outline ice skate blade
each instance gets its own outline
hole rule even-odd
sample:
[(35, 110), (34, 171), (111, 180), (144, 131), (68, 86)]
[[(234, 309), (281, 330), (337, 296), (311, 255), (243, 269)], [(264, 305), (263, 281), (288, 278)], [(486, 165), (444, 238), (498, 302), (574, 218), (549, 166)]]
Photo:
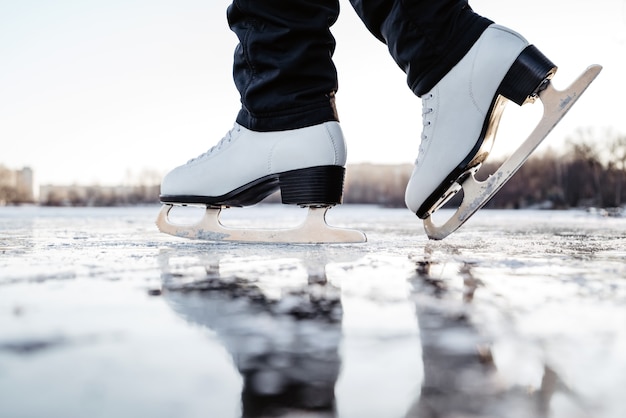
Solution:
[(463, 225), (474, 213), (484, 206), (519, 169), (537, 147), (560, 121), (601, 71), (602, 67), (598, 65), (592, 65), (566, 89), (562, 91), (554, 89), (551, 83), (538, 95), (544, 106), (542, 117), (538, 124), (530, 135), (512, 155), (485, 181), (477, 181), (473, 172), (461, 183), (464, 194), (464, 199), (454, 215), (443, 224), (436, 226), (430, 216), (424, 219), (424, 225), (427, 236), (434, 240), (440, 240), (446, 237)]
[(306, 218), (303, 223), (292, 229), (253, 229), (233, 228), (225, 226), (219, 221), (220, 208), (207, 208), (203, 219), (192, 225), (179, 225), (171, 223), (168, 216), (173, 205), (165, 204), (160, 211), (156, 223), (160, 231), (177, 237), (214, 241), (222, 241), (258, 243), (291, 243), (306, 244), (329, 243), (359, 243), (367, 241), (365, 234), (359, 231), (355, 230), (332, 227), (325, 222), (325, 215), (329, 207), (310, 207)]

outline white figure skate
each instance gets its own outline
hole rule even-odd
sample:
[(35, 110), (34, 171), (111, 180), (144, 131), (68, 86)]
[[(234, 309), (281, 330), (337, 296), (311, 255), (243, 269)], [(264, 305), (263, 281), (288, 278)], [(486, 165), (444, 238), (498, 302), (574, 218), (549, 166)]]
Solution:
[[(327, 122), (322, 124), (294, 130), (271, 132), (253, 132), (237, 124), (218, 144), (205, 153), (168, 173), (162, 181), (160, 201), (164, 204), (157, 219), (157, 225), (160, 231), (179, 237), (217, 241), (262, 242), (275, 243), (332, 243), (365, 242), (366, 236), (359, 231), (331, 227), (326, 224), (325, 215), (328, 209), (341, 202), (346, 158), (346, 146), (338, 122)], [(222, 208), (248, 206), (259, 202), (280, 189), (282, 202), (309, 208), (308, 216), (300, 226), (292, 229), (247, 229), (227, 227), (220, 222), (219, 217)], [(171, 222), (168, 215), (174, 205), (184, 205), (207, 206), (203, 220), (191, 225), (179, 225)]]
[[(576, 101), (601, 70), (601, 66), (592, 66), (565, 91), (556, 91), (549, 82), (556, 71), (556, 66), (518, 34), (497, 24), (488, 28), (465, 56), (431, 91), (422, 97), (424, 126), (418, 159), (406, 191), (406, 205), (423, 220), (426, 232), (430, 239), (443, 239), (461, 226), (495, 194), (516, 172)], [(483, 182), (477, 181), (474, 176), (490, 152), (505, 105), (510, 100), (519, 105), (534, 102), (538, 97), (544, 105), (544, 115), (531, 135), (496, 172)], [(464, 195), (463, 202), (452, 217), (442, 225), (436, 226), (430, 216), (462, 188)]]
[(547, 136), (578, 99), (603, 68), (598, 65), (592, 65), (575, 81), (566, 89), (562, 91), (556, 90), (550, 83), (538, 96), (544, 106), (542, 118), (534, 130), (516, 151), (492, 174), (484, 181), (476, 180), (475, 174), (479, 171), (480, 165), (465, 172), (446, 193), (431, 213), (444, 204), (457, 192), (462, 188), (464, 193), (463, 201), (452, 217), (440, 225), (435, 225), (429, 214), (424, 220), (424, 227), (429, 238), (437, 240), (443, 239), (463, 225), (471, 216), (485, 205), (520, 168), (536, 148)]

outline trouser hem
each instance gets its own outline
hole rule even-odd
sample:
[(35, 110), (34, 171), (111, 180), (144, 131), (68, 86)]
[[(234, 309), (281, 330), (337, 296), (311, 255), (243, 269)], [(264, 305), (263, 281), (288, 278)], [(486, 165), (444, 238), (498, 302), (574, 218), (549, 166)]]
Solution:
[(244, 127), (253, 131), (264, 132), (279, 131), (303, 128), (331, 121), (339, 121), (334, 105), (331, 103), (324, 103), (322, 104), (314, 104), (296, 109), (290, 109), (284, 112), (274, 112), (262, 115), (255, 115), (244, 108), (240, 110), (237, 116), (236, 122)]

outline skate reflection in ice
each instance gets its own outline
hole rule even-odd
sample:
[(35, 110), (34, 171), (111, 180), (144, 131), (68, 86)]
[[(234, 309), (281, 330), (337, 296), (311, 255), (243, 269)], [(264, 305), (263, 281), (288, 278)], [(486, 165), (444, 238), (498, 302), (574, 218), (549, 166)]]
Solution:
[[(242, 417), (292, 416), (302, 414), (318, 417), (336, 417), (334, 389), (340, 370), (339, 346), (341, 338), (342, 309), (339, 290), (327, 281), (324, 264), (317, 263), (313, 254), (303, 259), (273, 259), (253, 257), (225, 260), (221, 265), (219, 259), (211, 257), (204, 260), (205, 274), (193, 273), (195, 263), (173, 267), (167, 254), (162, 254), (161, 263), (163, 279), (164, 297), (174, 311), (191, 323), (203, 326), (213, 331), (232, 357), (234, 363), (243, 378), (242, 401)], [(280, 283), (278, 292), (270, 283), (277, 278)], [(300, 277), (298, 283), (294, 283), (294, 276)], [(197, 276), (189, 280), (189, 274)]]
[[(279, 259), (269, 250), (265, 253), (245, 251), (245, 257), (231, 255), (232, 246), (224, 246), (223, 253), (200, 255), (196, 249), (189, 252), (177, 249), (174, 255), (165, 250), (160, 257), (164, 298), (174, 311), (191, 323), (210, 329), (229, 353), (244, 382), (241, 395), (243, 417), (280, 416), (302, 416), (331, 417), (337, 415), (337, 406), (349, 402), (375, 406), (383, 402), (371, 391), (367, 400), (350, 394), (336, 402), (335, 392), (342, 362), (338, 351), (341, 343), (344, 356), (351, 353), (346, 347), (350, 334), (342, 342), (343, 326), (349, 327), (350, 302), (347, 298), (342, 303), (339, 290), (325, 274), (328, 261), (345, 261), (319, 249), (291, 251), (281, 247)], [(579, 417), (591, 416), (578, 396), (568, 389), (557, 373), (541, 357), (519, 358), (513, 369), (507, 369), (507, 363), (497, 358), (499, 344), (508, 337), (492, 331), (490, 318), (477, 315), (477, 311), (489, 304), (481, 293), (486, 291), (479, 277), (479, 265), (467, 260), (459, 250), (441, 243), (426, 246), (424, 254), (411, 259), (416, 269), (409, 279), (411, 299), (414, 303), (422, 354), (423, 370), (420, 393), (411, 405), (410, 397), (400, 408), (405, 416), (423, 418), (466, 416), (532, 418), (549, 417), (555, 396)], [(527, 381), (521, 381), (511, 374), (528, 368), (539, 371)], [(351, 357), (343, 357), (344, 379), (349, 382)], [(361, 255), (350, 254), (351, 261), (361, 260)], [(370, 379), (381, 379), (380, 371)]]
[[(456, 249), (441, 245), (435, 246), (447, 252), (440, 262), (436, 260), (433, 247), (426, 245), (424, 257), (415, 257), (415, 275), (411, 280), (421, 338), (424, 373), (421, 394), (406, 416), (423, 418), (469, 416), (492, 417), (526, 417), (530, 418), (549, 417), (552, 397), (558, 391), (569, 398), (582, 417), (588, 417), (580, 400), (564, 383), (549, 365), (543, 363), (543, 376), (534, 388), (505, 384), (499, 372), (491, 350), (492, 343), (472, 321), (470, 308), (477, 290), (483, 285), (473, 272), (474, 266), (471, 262), (455, 261), (461, 258)], [(463, 284), (457, 283), (460, 275)]]

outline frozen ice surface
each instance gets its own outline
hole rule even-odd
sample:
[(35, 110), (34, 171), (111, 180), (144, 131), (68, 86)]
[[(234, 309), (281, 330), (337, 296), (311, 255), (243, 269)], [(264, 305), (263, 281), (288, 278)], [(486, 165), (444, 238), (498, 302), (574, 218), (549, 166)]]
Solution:
[[(274, 245), (218, 243), (184, 240), (158, 233), (153, 223), (159, 208), (0, 208), (0, 417), (270, 417), (594, 417), (625, 418), (626, 414), (626, 220), (578, 211), (481, 211), (460, 230), (441, 242), (428, 242), (420, 222), (408, 211), (362, 206), (344, 206), (332, 209), (327, 217), (330, 224), (359, 228), (368, 235), (369, 243), (338, 245)], [(225, 211), (223, 222), (243, 227), (295, 224), (305, 215), (301, 209), (270, 205)], [(202, 215), (188, 207), (175, 213), (181, 220)]]

